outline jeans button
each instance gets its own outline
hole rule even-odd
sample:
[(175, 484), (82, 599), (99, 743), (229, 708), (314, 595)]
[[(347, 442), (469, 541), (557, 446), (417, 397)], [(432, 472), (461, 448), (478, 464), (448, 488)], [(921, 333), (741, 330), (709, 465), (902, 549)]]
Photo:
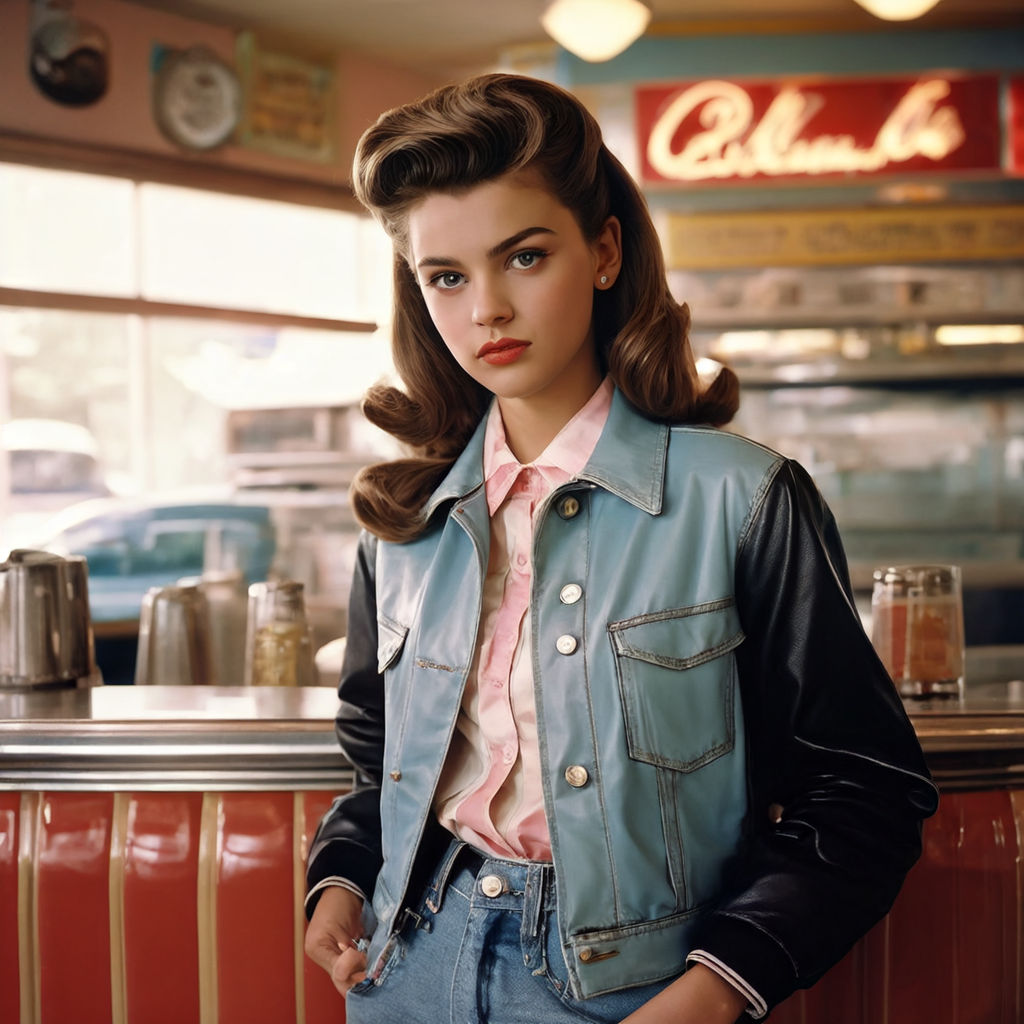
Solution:
[(480, 879), (480, 888), (482, 893), (489, 898), (495, 898), (503, 894), (506, 890), (505, 884), (503, 880), (500, 876), (489, 874)]

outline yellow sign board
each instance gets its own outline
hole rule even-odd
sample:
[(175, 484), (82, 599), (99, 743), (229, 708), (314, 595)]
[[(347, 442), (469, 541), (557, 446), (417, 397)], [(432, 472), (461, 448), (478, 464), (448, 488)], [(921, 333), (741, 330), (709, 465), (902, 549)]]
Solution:
[(954, 207), (910, 208), (903, 207), (821, 211), (792, 211), (668, 214), (665, 235), (668, 269), (693, 271), (776, 266), (819, 266), (943, 262), (1003, 261), (1024, 259), (1024, 205), (979, 205)]

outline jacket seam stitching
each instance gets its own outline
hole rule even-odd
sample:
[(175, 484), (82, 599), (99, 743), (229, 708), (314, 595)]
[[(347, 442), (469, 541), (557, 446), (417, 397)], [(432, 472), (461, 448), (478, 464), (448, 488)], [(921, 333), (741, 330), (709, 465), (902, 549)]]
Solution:
[(654, 613), (647, 613), (616, 621), (608, 624), (608, 631), (617, 632), (638, 625), (654, 622), (666, 621), (690, 617), (708, 612), (721, 610), (735, 605), (735, 599), (731, 596), (680, 608), (668, 609)]
[(769, 491), (776, 478), (783, 467), (788, 465), (788, 461), (780, 456), (761, 477), (756, 491), (752, 498), (737, 540), (736, 549), (738, 555), (743, 551), (754, 523), (759, 516)]

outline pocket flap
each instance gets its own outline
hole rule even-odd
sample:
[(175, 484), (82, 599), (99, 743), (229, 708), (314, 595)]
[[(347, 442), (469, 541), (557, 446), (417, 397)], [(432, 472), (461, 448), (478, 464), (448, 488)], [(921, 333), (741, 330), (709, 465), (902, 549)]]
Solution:
[(403, 648), (409, 628), (389, 619), (378, 618), (378, 673), (382, 674), (395, 663)]
[(727, 598), (698, 605), (637, 616), (609, 624), (608, 631), (613, 645), (629, 753), (633, 759), (682, 772), (691, 772), (733, 750), (735, 735), (734, 706), (735, 662), (724, 657), (743, 641), (744, 636), (732, 598)]
[(681, 609), (611, 623), (609, 630), (617, 654), (667, 668), (682, 670), (694, 667), (718, 657), (739, 646), (744, 637), (734, 602), (729, 598)]

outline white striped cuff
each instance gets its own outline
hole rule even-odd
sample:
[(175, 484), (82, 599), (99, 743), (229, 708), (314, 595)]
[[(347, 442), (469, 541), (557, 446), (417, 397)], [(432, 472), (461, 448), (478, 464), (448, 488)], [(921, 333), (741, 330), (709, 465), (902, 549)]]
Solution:
[(304, 905), (308, 905), (310, 899), (319, 892), (329, 887), (337, 887), (345, 889), (357, 895), (365, 902), (367, 902), (367, 898), (360, 888), (350, 881), (339, 876), (330, 876), (318, 882), (306, 895)]
[(749, 1004), (746, 1011), (753, 1019), (758, 1020), (764, 1017), (767, 1013), (767, 1004), (759, 993), (729, 967), (712, 955), (702, 950), (695, 950), (690, 952), (687, 958), (687, 963), (700, 963), (712, 970), (730, 984), (746, 998)]

